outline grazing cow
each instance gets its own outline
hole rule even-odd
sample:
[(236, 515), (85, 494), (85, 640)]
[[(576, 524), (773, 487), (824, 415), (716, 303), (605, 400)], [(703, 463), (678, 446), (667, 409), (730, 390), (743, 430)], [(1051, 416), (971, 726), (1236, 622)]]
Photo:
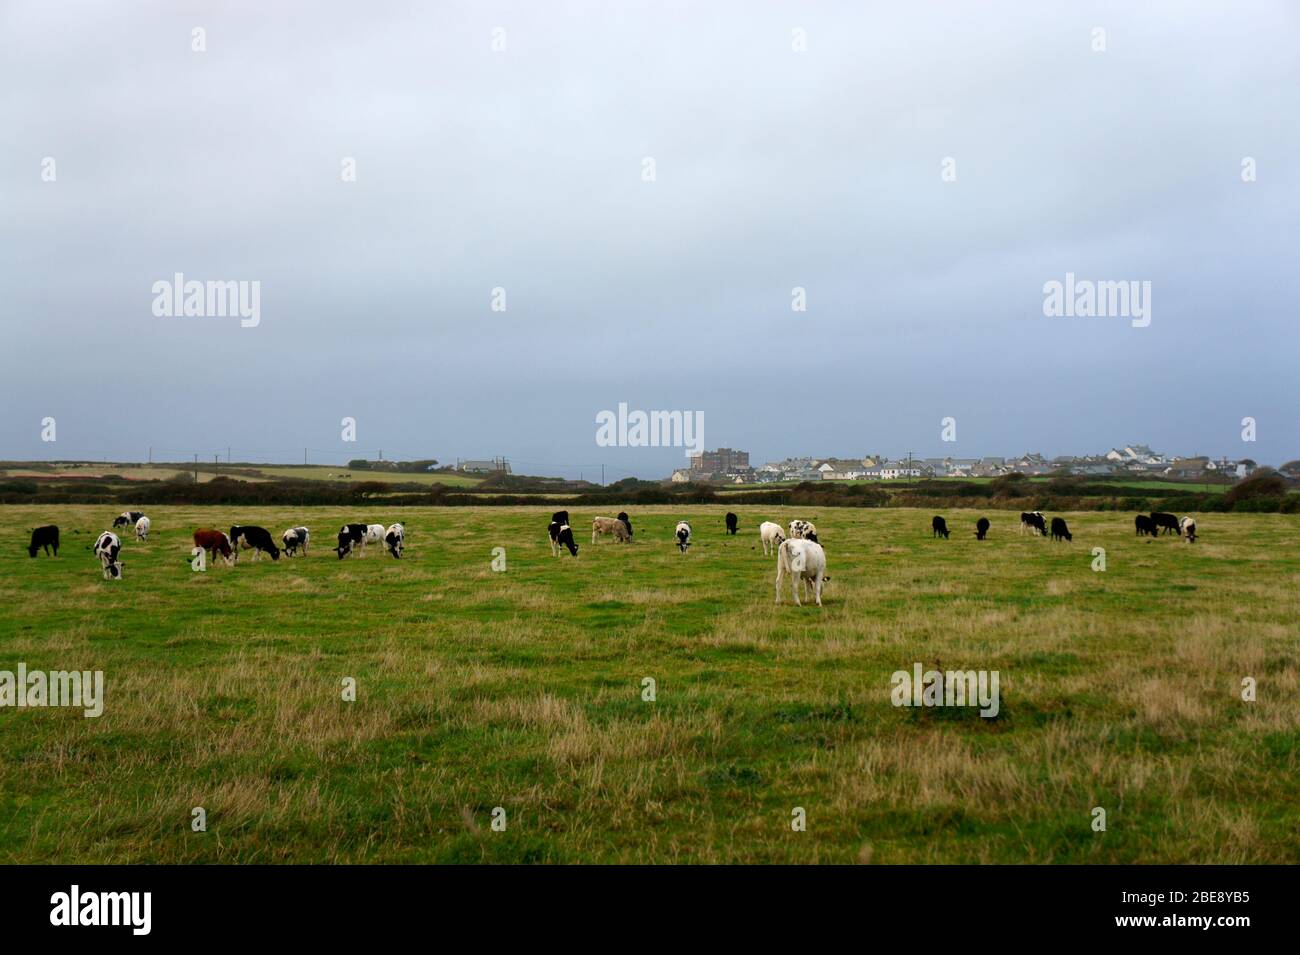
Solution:
[(760, 534), (765, 556), (768, 556), (777, 549), (786, 538), (782, 527), (774, 522), (765, 521), (760, 524)]
[(229, 539), (226, 534), (219, 530), (213, 529), (200, 529), (194, 532), (193, 539), (195, 545), (210, 553), (212, 561), (214, 564), (219, 553), (228, 565), (233, 561), (233, 549)]
[(738, 519), (736, 514), (728, 511), (724, 519), (727, 533), (733, 536), (737, 534), (738, 526)]
[(789, 526), (789, 539), (804, 539), (817, 541), (817, 533), (815, 525), (812, 522), (803, 520), (793, 520)]
[(136, 539), (139, 541), (147, 541), (148, 536), (151, 526), (151, 520), (146, 516), (141, 516), (135, 526)]
[(402, 555), (402, 551), (404, 544), (404, 526), (400, 523), (394, 523), (387, 528), (384, 533), (384, 541), (390, 554), (395, 558), (400, 559)]
[(93, 548), (95, 556), (100, 558), (104, 579), (122, 579), (123, 562), (118, 559), (121, 547), (121, 543), (117, 535), (111, 532), (104, 532), (97, 540)]
[(1053, 517), (1051, 521), (1050, 530), (1051, 539), (1055, 541), (1059, 540), (1072, 541), (1072, 535), (1068, 529), (1065, 520), (1059, 517)]
[(680, 552), (684, 553), (690, 544), (691, 538), (691, 528), (689, 523), (685, 521), (681, 521), (676, 525), (675, 532), (675, 536)]
[(1021, 520), (1020, 533), (1023, 534), (1028, 529), (1036, 530), (1041, 536), (1046, 536), (1047, 532), (1047, 526), (1045, 518), (1041, 512), (1036, 511), (1034, 512), (1021, 512)]
[(132, 527), (136, 525), (141, 518), (145, 516), (143, 512), (133, 511), (127, 511), (115, 518), (112, 525), (113, 528), (122, 527)]
[(612, 535), (618, 542), (627, 542), (631, 537), (626, 523), (619, 518), (597, 517), (593, 520), (592, 539), (594, 545), (598, 535)]
[(235, 559), (238, 560), (238, 553), (240, 549), (254, 551), (254, 561), (259, 560), (262, 552), (269, 553), (273, 561), (278, 560), (280, 555), (280, 550), (274, 543), (271, 534), (263, 527), (251, 525), (233, 525), (230, 531), (230, 540), (235, 552)]
[(29, 557), (36, 558), (38, 550), (43, 548), (46, 555), (50, 555), (51, 547), (53, 551), (53, 556), (58, 557), (59, 537), (59, 528), (54, 525), (46, 525), (35, 528), (31, 534), (31, 541), (28, 548)]
[(294, 556), (300, 547), (305, 557), (308, 552), (309, 529), (304, 526), (298, 526), (285, 530), (282, 535), (282, 543), (284, 552), (289, 556)]
[(1163, 528), (1165, 533), (1179, 534), (1179, 522), (1175, 514), (1164, 512), (1152, 512), (1150, 517), (1158, 529)]
[(987, 518), (981, 517), (976, 524), (976, 536), (978, 540), (985, 540), (990, 524)]
[[(386, 529), (383, 524), (377, 523), (368, 525), (363, 543), (363, 545), (376, 544), (382, 543), (384, 540)], [(365, 552), (365, 546), (363, 546), (363, 557)]]
[(623, 522), (627, 530), (629, 541), (633, 534), (632, 526), (629, 518), (626, 512), (619, 512), (617, 519)]
[(353, 553), (357, 544), (364, 546), (368, 525), (356, 523), (350, 523), (342, 526), (338, 534), (338, 544), (336, 552), (340, 560)]
[(776, 604), (780, 605), (782, 580), (787, 573), (791, 575), (792, 596), (796, 605), (801, 606), (799, 591), (802, 584), (807, 581), (812, 589), (817, 606), (822, 606), (821, 596), (824, 582), (830, 578), (825, 575), (826, 563), (825, 551), (818, 542), (806, 539), (788, 539), (779, 545), (776, 584)]
[(571, 527), (566, 523), (561, 523), (553, 520), (548, 527), (553, 556), (560, 556), (562, 548), (568, 548), (571, 554), (576, 558), (578, 551), (578, 546), (574, 540)]
[(1189, 516), (1185, 516), (1180, 522), (1179, 529), (1180, 536), (1184, 538), (1188, 544), (1194, 543), (1196, 536), (1196, 531), (1197, 527), (1195, 519)]
[(1138, 537), (1147, 534), (1154, 537), (1158, 535), (1159, 531), (1157, 526), (1149, 515), (1138, 514), (1135, 519), (1135, 532)]
[(932, 536), (937, 537), (941, 537), (945, 539), (949, 539), (949, 529), (947, 528), (945, 519), (940, 516), (934, 516), (932, 520)]

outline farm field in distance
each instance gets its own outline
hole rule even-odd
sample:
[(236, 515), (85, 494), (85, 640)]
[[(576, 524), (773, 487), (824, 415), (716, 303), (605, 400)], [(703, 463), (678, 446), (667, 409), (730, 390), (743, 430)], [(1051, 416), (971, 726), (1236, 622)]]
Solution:
[[(88, 547), (117, 513), (102, 505), (6, 506), (0, 533), (0, 669), (104, 670), (104, 715), (87, 720), (78, 709), (0, 709), (0, 860), (7, 863), (276, 862), (1300, 863), (1300, 802), (1295, 798), (1300, 740), (1300, 552), (1295, 514), (1199, 514), (1199, 542), (1134, 537), (1132, 513), (1065, 512), (1073, 544), (1019, 535), (1016, 512), (947, 510), (951, 541), (931, 538), (931, 510), (738, 506), (740, 535), (723, 534), (723, 506), (631, 508), (634, 544), (590, 543), (590, 512), (570, 508), (580, 557), (551, 557), (545, 508), (153, 507), (147, 544), (123, 534), (124, 579), (106, 582)], [(824, 607), (774, 606), (775, 559), (762, 556), (758, 523), (814, 520), (829, 563)], [(1000, 672), (1001, 714), (989, 721), (970, 709), (893, 707), (890, 675), (918, 664)], [(192, 531), (238, 523), (312, 528), (311, 556), (189, 570)], [(332, 535), (344, 521), (404, 522), (406, 555), (336, 559)], [(61, 558), (27, 558), (29, 529), (50, 522), (62, 528)], [(690, 520), (695, 539), (684, 556), (672, 544), (673, 525)], [(982, 513), (992, 521), (989, 541), (975, 541), (972, 522)], [(191, 832), (191, 809), (205, 808), (208, 832)], [(1241, 700), (1242, 678), (1257, 681), (1257, 701)], [(806, 809), (807, 831), (791, 831), (793, 808)], [(1093, 832), (1093, 807), (1107, 810), (1107, 831)], [(356, 702), (341, 700), (343, 678), (356, 679)], [(494, 547), (505, 548), (506, 571), (492, 571)], [(1105, 548), (1106, 571), (1093, 571), (1093, 547)], [(642, 701), (643, 678), (656, 681), (656, 701)], [(490, 827), (496, 806), (506, 809), (506, 831)]]
[(61, 463), (39, 468), (12, 463), (0, 468), (0, 476), (11, 478), (51, 477), (87, 478), (117, 476), (138, 481), (170, 479), (177, 475), (188, 475), (197, 472), (199, 483), (205, 483), (219, 476), (236, 476), (241, 480), (252, 482), (279, 479), (339, 481), (349, 483), (368, 481), (391, 483), (443, 484), (454, 487), (470, 487), (479, 484), (482, 476), (444, 472), (401, 472), (378, 470), (351, 469), (338, 465), (312, 465), (296, 466), (235, 463), (231, 465), (199, 462), (196, 467), (183, 462), (176, 464), (136, 464), (87, 462), (74, 465)]

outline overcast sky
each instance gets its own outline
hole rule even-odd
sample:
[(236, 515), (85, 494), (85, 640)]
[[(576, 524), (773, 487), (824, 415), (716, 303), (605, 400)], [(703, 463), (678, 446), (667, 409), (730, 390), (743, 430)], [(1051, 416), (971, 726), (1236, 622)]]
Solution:
[[(2, 0), (0, 14), (0, 295), (4, 333), (0, 458), (173, 458), (233, 447), (236, 459), (343, 461), (351, 457), (509, 457), (517, 472), (658, 477), (685, 462), (682, 449), (597, 447), (596, 414), (619, 407), (703, 412), (705, 444), (749, 449), (755, 463), (788, 455), (1085, 453), (1139, 441), (1165, 452), (1223, 454), (1275, 463), (1299, 456), (1300, 6), (1292, 2), (1050, 3), (517, 2), (96, 3)], [(153, 284), (179, 271), (188, 279), (260, 281), (260, 324), (243, 328), (238, 318), (155, 317)], [(1080, 279), (1150, 281), (1152, 319), (1045, 317), (1043, 285), (1070, 272)], [(357, 443), (341, 442), (342, 417), (357, 419)], [(957, 442), (941, 441), (941, 418), (956, 418)], [(1257, 419), (1257, 443), (1240, 440), (1245, 416)], [(44, 417), (57, 419), (57, 442), (41, 442)], [(791, 311), (794, 287), (806, 288), (807, 312)], [(345, 156), (356, 159), (356, 182), (341, 181)], [(506, 311), (491, 310), (495, 287), (506, 289)], [(1243, 158), (1254, 159), (1257, 181), (1243, 182)]]

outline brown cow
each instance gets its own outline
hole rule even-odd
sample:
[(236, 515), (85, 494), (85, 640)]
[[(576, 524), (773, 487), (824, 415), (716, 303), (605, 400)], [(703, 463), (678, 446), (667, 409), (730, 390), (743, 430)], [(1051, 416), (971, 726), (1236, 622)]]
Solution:
[(232, 561), (232, 549), (229, 539), (225, 533), (219, 530), (207, 528), (197, 530), (193, 536), (194, 545), (209, 552), (214, 563), (219, 552), (229, 565)]

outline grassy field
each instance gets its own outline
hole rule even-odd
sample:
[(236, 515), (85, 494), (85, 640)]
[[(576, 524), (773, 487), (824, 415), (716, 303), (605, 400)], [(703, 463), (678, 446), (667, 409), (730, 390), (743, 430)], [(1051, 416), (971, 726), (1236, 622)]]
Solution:
[[(866, 862), (1183, 863), (1300, 862), (1300, 803), (1295, 799), (1300, 728), (1300, 553), (1295, 515), (1203, 515), (1198, 543), (1134, 538), (1130, 515), (1072, 513), (1073, 544), (1019, 536), (1017, 515), (993, 511), (990, 540), (975, 541), (969, 511), (951, 514), (952, 540), (931, 539), (928, 510), (740, 508), (741, 536), (723, 536), (720, 507), (635, 510), (635, 544), (592, 546), (576, 511), (580, 558), (552, 559), (540, 509), (411, 509), (362, 514), (341, 510), (154, 508), (149, 543), (125, 542), (125, 579), (106, 583), (86, 546), (113, 518), (110, 509), (63, 505), (50, 511), (8, 506), (0, 530), (0, 669), (103, 669), (106, 711), (96, 720), (70, 709), (0, 709), (0, 862)], [(774, 563), (757, 547), (757, 522), (800, 516), (818, 523), (831, 575), (824, 607), (773, 606)], [(309, 524), (317, 540), (310, 558), (188, 569), (191, 530), (234, 523)], [(894, 708), (889, 675), (939, 661), (941, 668), (998, 670), (1002, 712), (989, 721), (969, 709)], [(380, 555), (337, 561), (328, 534), (346, 519), (406, 523), (406, 560)], [(63, 557), (28, 559), (25, 532), (44, 521), (63, 527)], [(680, 517), (693, 521), (696, 544), (683, 556), (669, 542)], [(191, 809), (207, 810), (208, 832), (191, 832)], [(1241, 701), (1242, 678), (1257, 680), (1258, 701)], [(807, 831), (791, 830), (793, 808), (806, 809)], [(356, 702), (340, 699), (345, 677), (357, 680)], [(1091, 830), (1096, 806), (1107, 809), (1107, 831)], [(505, 547), (506, 571), (492, 571), (493, 547)], [(506, 810), (506, 831), (491, 829), (493, 807)], [(643, 678), (656, 680), (656, 701), (642, 701)], [(1093, 571), (1093, 547), (1105, 548), (1106, 571)]]

